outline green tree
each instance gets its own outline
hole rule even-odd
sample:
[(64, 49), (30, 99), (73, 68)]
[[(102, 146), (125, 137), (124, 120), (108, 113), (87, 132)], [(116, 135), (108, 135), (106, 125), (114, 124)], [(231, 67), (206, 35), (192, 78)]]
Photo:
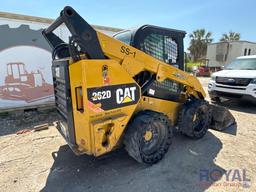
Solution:
[(208, 32), (204, 29), (200, 29), (193, 31), (189, 36), (191, 40), (190, 45), (188, 49), (191, 53), (193, 56), (193, 60), (196, 61), (197, 61), (206, 56), (207, 48), (207, 44), (212, 42), (214, 40), (211, 38), (212, 34), (211, 32)]
[(228, 42), (238, 40), (240, 40), (240, 33), (238, 33), (230, 31), (231, 32), (223, 34), (220, 40), (221, 41)]

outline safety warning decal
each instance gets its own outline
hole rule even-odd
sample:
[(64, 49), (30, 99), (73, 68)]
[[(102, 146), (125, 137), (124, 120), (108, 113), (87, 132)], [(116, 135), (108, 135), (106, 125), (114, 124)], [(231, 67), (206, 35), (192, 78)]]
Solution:
[(139, 101), (140, 97), (140, 88), (137, 84), (133, 83), (129, 84), (125, 84), (108, 86), (101, 87), (89, 88), (87, 91), (89, 101), (93, 104), (99, 106), (103, 110), (109, 110), (125, 106), (132, 105), (136, 104)]

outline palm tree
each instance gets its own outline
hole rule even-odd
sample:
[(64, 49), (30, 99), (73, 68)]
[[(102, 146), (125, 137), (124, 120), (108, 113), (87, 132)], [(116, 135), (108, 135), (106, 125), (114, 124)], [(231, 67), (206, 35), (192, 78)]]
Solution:
[(223, 34), (221, 39), (219, 40), (221, 41), (230, 42), (231, 41), (240, 40), (240, 33), (238, 33), (230, 31), (231, 32)]
[(200, 29), (193, 31), (189, 36), (191, 40), (190, 43), (190, 47), (188, 48), (193, 56), (194, 57), (194, 61), (197, 61), (203, 57), (207, 56), (206, 55), (207, 48), (207, 44), (212, 42), (214, 40), (211, 38), (212, 34), (211, 32), (208, 32), (204, 29)]

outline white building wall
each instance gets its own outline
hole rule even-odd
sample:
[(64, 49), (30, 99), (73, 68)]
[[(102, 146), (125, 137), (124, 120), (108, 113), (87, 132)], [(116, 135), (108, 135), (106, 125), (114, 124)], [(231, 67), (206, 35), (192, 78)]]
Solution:
[(224, 65), (229, 63), (233, 61), (236, 57), (241, 56), (242, 56), (243, 52), (242, 45), (244, 43), (238, 42), (231, 42), (229, 45), (229, 50), (227, 58), (227, 60), (224, 64)]
[(207, 47), (207, 54), (206, 58), (209, 59), (209, 67), (221, 67), (231, 62), (236, 58), (240, 56), (244, 56), (244, 50), (247, 49), (247, 54), (245, 55), (248, 55), (248, 50), (251, 49), (251, 54), (249, 55), (256, 55), (256, 43), (245, 41), (234, 41), (230, 43), (229, 42), (229, 47), (227, 53), (227, 57), (226, 61), (221, 62), (216, 60), (217, 49), (217, 45), (222, 43), (223, 42), (209, 44)]
[(247, 49), (247, 54), (246, 54), (247, 56), (250, 48), (251, 52), (250, 55), (256, 55), (256, 43), (251, 43), (247, 42), (242, 44), (242, 48), (243, 54), (245, 53), (245, 49)]
[[(17, 79), (19, 83), (13, 86), (10, 86), (6, 79), (8, 75), (7, 72), (7, 67), (9, 63), (23, 63), (26, 69), (26, 73), (34, 76), (35, 78), (34, 82), (42, 81), (40, 73), (41, 73), (46, 85), (52, 85), (51, 60), (51, 49), (41, 34), (42, 29), (47, 28), (50, 24), (50, 22), (47, 23), (1, 17), (0, 15), (0, 92), (0, 112), (15, 108), (24, 108), (48, 104), (54, 102), (53, 90), (46, 86), (43, 91), (38, 85), (32, 85), (26, 92), (19, 86), (22, 84), (26, 84), (28, 82), (21, 82), (24, 77)], [(68, 41), (69, 33), (65, 26), (61, 26), (55, 31), (63, 40)], [(104, 27), (99, 26), (94, 28), (110, 36), (116, 32), (107, 29), (115, 29), (106, 27), (106, 31)], [(13, 68), (13, 73), (17, 73), (17, 68)], [(18, 77), (18, 74), (13, 74), (13, 76)], [(35, 91), (37, 89), (40, 91)]]
[(206, 58), (209, 59), (209, 64), (208, 62), (209, 67), (212, 67), (220, 65), (221, 64), (217, 61), (216, 60), (216, 52), (217, 44), (208, 44), (207, 49), (207, 54)]

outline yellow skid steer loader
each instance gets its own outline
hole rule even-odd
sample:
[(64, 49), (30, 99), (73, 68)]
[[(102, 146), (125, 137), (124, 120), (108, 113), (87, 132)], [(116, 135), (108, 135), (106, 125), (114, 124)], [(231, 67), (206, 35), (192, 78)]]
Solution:
[[(186, 32), (177, 30), (146, 25), (136, 29), (123, 31), (115, 35), (115, 37), (110, 37), (94, 29), (71, 7), (65, 7), (61, 12), (59, 17), (42, 33), (52, 48), (52, 67), (56, 106), (60, 119), (57, 127), (73, 151), (77, 154), (85, 154), (99, 156), (112, 151), (123, 144), (129, 155), (139, 162), (153, 164), (162, 159), (172, 142), (174, 129), (193, 139), (200, 139), (205, 135), (209, 127), (221, 129), (235, 123), (234, 118), (226, 109), (210, 105), (205, 99), (206, 95), (199, 81), (194, 77), (183, 71), (184, 61), (183, 39)], [(69, 42), (64, 42), (53, 30), (64, 24), (70, 32)]]

